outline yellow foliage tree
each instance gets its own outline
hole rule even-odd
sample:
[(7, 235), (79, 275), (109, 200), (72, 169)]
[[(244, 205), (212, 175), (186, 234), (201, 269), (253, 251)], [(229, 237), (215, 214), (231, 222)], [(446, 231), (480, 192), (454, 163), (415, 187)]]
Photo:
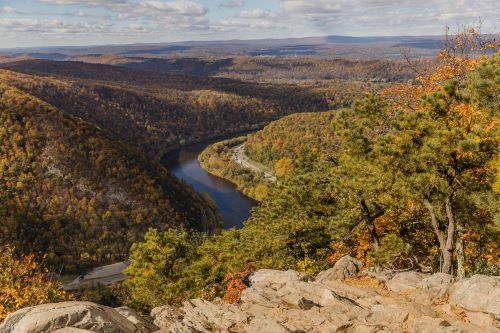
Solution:
[(281, 176), (290, 175), (293, 171), (293, 166), (292, 161), (289, 157), (284, 157), (277, 161), (274, 168), (276, 176), (280, 177)]
[[(460, 217), (459, 208), (468, 197), (460, 196), (468, 186), (476, 191), (481, 186), (488, 188), (490, 179), (496, 172), (494, 162), (498, 137), (495, 133), (499, 127), (496, 104), (492, 103), (488, 106), (481, 100), (476, 100), (465, 93), (474, 80), (473, 71), (481, 70), (489, 61), (493, 69), (497, 65), (500, 48), (500, 41), (487, 34), (481, 33), (480, 27), (465, 27), (451, 36), (447, 30), (445, 47), (439, 54), (435, 67), (422, 70), (414, 66), (417, 76), (416, 81), (390, 87), (381, 93), (396, 108), (406, 111), (406, 120), (411, 118), (410, 114), (419, 115), (429, 115), (429, 123), (424, 126), (422, 117), (412, 133), (413, 140), (425, 138), (424, 132), (436, 131), (434, 141), (428, 140), (429, 144), (442, 150), (443, 160), (433, 159), (422, 150), (422, 155), (415, 154), (420, 145), (415, 145), (411, 150), (413, 156), (419, 156), (410, 164), (433, 165), (437, 173), (419, 171), (405, 175), (413, 181), (427, 177), (421, 193), (425, 193), (422, 202), (428, 212), (432, 226), (438, 240), (443, 260), (442, 271), (448, 273), (453, 271), (453, 258), (457, 258), (456, 273), (460, 278), (466, 275), (467, 262), (466, 250), (472, 248), (469, 243), (479, 241), (467, 236), (472, 233), (470, 220), (489, 221), (490, 217), (478, 208), (466, 218)], [(440, 202), (435, 203), (438, 191), (425, 191), (431, 188), (435, 190), (441, 180), (444, 185), (439, 193), (443, 195)], [(416, 182), (409, 187), (416, 188)], [(440, 220), (440, 214), (446, 217)], [(407, 55), (408, 63), (412, 64)], [(471, 252), (467, 255), (472, 258)]]
[(256, 186), (255, 191), (255, 197), (258, 201), (262, 201), (263, 200), (267, 197), (269, 190), (267, 186), (262, 184), (260, 184)]
[(9, 313), (14, 312), (22, 308), (41, 304), (69, 300), (73, 298), (67, 293), (60, 288), (60, 284), (52, 279), (48, 271), (40, 266), (35, 260), (33, 255), (17, 255), (15, 249), (11, 247), (0, 248), (0, 321), (4, 319)]

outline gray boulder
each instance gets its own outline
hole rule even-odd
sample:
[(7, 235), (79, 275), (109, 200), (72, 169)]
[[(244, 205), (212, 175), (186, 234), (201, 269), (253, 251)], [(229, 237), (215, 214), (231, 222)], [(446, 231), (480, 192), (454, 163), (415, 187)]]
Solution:
[(355, 276), (359, 272), (363, 265), (360, 261), (350, 256), (344, 256), (336, 262), (333, 267), (319, 274), (316, 279), (317, 282), (321, 283), (327, 280), (343, 280), (347, 278)]
[(480, 312), (464, 311), (468, 322), (478, 327), (486, 332), (491, 332), (500, 333), (500, 323), (491, 315), (486, 313)]
[(290, 332), (277, 322), (272, 319), (261, 317), (257, 317), (253, 319), (248, 327), (245, 331), (249, 333), (285, 333)]
[(383, 323), (387, 325), (396, 324), (402, 324), (407, 320), (409, 316), (409, 312), (403, 307), (397, 306), (392, 304), (386, 305), (381, 304), (377, 304), (371, 307), (371, 313), (368, 318), (368, 321), (375, 323)]
[(496, 276), (475, 275), (470, 278), (458, 281), (453, 287), (450, 293), (449, 301), (451, 305), (459, 307), (469, 311), (473, 311), (486, 313), (492, 315), (497, 318), (500, 318), (500, 277)]
[(402, 292), (414, 290), (422, 286), (422, 281), (428, 276), (424, 274), (412, 271), (407, 272), (403, 272), (395, 274), (386, 284), (387, 288), (392, 291), (398, 292)]
[(426, 297), (429, 301), (438, 298), (442, 298), (447, 295), (455, 280), (455, 278), (451, 275), (443, 273), (435, 273), (424, 278), (421, 283), (419, 287), (422, 291), (423, 296)]
[(153, 323), (157, 326), (165, 330), (170, 329), (176, 322), (181, 321), (184, 316), (184, 312), (179, 309), (169, 305), (153, 308), (150, 315), (153, 319)]
[(194, 299), (183, 303), (182, 311), (184, 315), (181, 321), (174, 322), (170, 327), (170, 332), (184, 332), (186, 328), (192, 329), (195, 332), (209, 332), (214, 331), (219, 332), (231, 329), (232, 331), (236, 326), (248, 323), (249, 315), (240, 310), (236, 305), (228, 304), (217, 304), (199, 299)]
[(443, 288), (447, 289), (455, 280), (455, 279), (452, 275), (444, 273), (436, 273), (431, 275), (424, 278), (421, 283), (420, 288), (426, 290), (438, 291), (443, 289)]
[(151, 333), (128, 320), (117, 311), (111, 308), (88, 302), (64, 302), (53, 304), (46, 304), (25, 308), (9, 315), (0, 326), (0, 333), (42, 333), (58, 331), (68, 333), (87, 331), (102, 333)]
[(346, 332), (351, 333), (395, 333), (394, 331), (380, 325), (368, 325), (360, 324), (354, 326)]
[(155, 325), (150, 318), (141, 315), (134, 310), (124, 306), (124, 307), (115, 308), (115, 310), (131, 322), (138, 328), (140, 332), (152, 332), (156, 331), (160, 328)]
[(376, 296), (377, 294), (376, 292), (370, 289), (351, 286), (346, 284), (339, 280), (333, 280), (325, 279), (320, 282), (315, 282), (317, 283), (326, 286), (337, 294), (344, 297), (352, 299), (361, 301), (365, 301)]
[(59, 329), (53, 332), (54, 333), (90, 333), (88, 332), (92, 333), (93, 332), (88, 330), (76, 328), (71, 327), (67, 327), (65, 328)]

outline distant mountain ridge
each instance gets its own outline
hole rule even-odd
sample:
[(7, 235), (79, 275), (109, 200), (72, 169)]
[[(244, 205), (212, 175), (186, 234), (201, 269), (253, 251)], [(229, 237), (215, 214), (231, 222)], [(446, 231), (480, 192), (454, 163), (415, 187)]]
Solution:
[[(18, 48), (0, 50), (0, 54), (17, 55), (27, 55), (36, 58), (55, 60), (67, 60), (67, 57), (78, 55), (101, 54), (107, 54), (127, 56), (145, 56), (160, 57), (183, 56), (242, 56), (246, 55), (259, 56), (290, 56), (305, 55), (323, 57), (337, 56), (359, 58), (363, 57), (374, 58), (395, 57), (399, 55), (399, 48), (404, 47), (414, 48), (417, 54), (425, 56), (433, 56), (437, 50), (443, 46), (443, 36), (388, 36), (360, 37), (332, 35), (328, 36), (294, 38), (242, 40), (194, 41), (163, 43), (143, 43), (116, 45), (77, 46)], [(370, 52), (366, 50), (366, 45), (370, 45)]]

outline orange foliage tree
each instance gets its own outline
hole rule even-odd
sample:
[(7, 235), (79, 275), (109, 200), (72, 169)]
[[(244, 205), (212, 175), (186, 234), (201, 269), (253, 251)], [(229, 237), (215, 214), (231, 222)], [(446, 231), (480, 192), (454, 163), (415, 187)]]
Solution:
[(240, 300), (242, 291), (248, 287), (247, 283), (245, 281), (251, 273), (255, 268), (253, 264), (249, 264), (246, 269), (241, 272), (234, 273), (229, 273), (225, 276), (224, 280), (227, 289), (223, 299), (224, 302), (233, 304)]
[[(478, 26), (468, 26), (461, 28), (456, 34), (451, 35), (448, 26), (446, 30), (444, 48), (438, 53), (436, 66), (429, 66), (429, 63), (416, 62), (411, 59), (411, 56), (407, 50), (402, 50), (403, 55), (417, 76), (414, 82), (410, 81), (405, 83), (392, 85), (382, 91), (381, 95), (388, 98), (396, 107), (400, 107), (405, 109), (414, 110), (422, 106), (423, 101), (422, 96), (437, 92), (442, 88), (444, 84), (450, 80), (454, 80), (458, 81), (459, 85), (464, 83), (468, 78), (468, 74), (472, 71), (480, 64), (487, 60), (489, 54), (498, 52), (500, 48), (500, 40), (495, 38), (490, 35), (481, 33), (480, 23)], [(421, 68), (423, 64), (425, 68)]]

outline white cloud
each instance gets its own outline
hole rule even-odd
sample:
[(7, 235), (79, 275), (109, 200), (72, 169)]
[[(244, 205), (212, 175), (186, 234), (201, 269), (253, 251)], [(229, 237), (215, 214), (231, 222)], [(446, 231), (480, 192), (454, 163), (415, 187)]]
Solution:
[(163, 13), (179, 15), (192, 16), (202, 16), (207, 13), (207, 9), (202, 5), (198, 3), (189, 1), (174, 1), (170, 2), (156, 1), (142, 1), (141, 4), (145, 9), (156, 11), (159, 11)]
[(169, 1), (161, 0), (142, 0), (138, 1), (126, 0), (111, 1), (105, 0), (37, 0), (55, 5), (84, 5), (104, 7), (108, 9), (109, 15), (101, 13), (80, 11), (76, 12), (66, 12), (67, 16), (87, 17), (96, 19), (100, 18), (108, 21), (112, 20), (111, 13), (117, 20), (128, 22), (135, 25), (140, 24), (145, 27), (150, 31), (159, 31), (190, 30), (208, 29), (209, 20), (205, 17), (209, 10), (199, 2), (184, 0)]
[(110, 7), (127, 3), (127, 0), (37, 0), (40, 2), (48, 4), (59, 5), (78, 5), (99, 6), (103, 6)]
[(15, 33), (27, 33), (31, 35), (43, 35), (64, 36), (77, 35), (100, 34), (110, 35), (133, 34), (141, 34), (149, 32), (145, 27), (137, 25), (129, 25), (125, 27), (118, 27), (111, 23), (99, 22), (75, 23), (71, 23), (59, 20), (55, 20), (17, 19), (0, 18), (0, 32), (12, 34)]
[(238, 15), (243, 18), (258, 19), (267, 18), (272, 18), (277, 16), (277, 14), (271, 11), (265, 10), (258, 8), (257, 9), (251, 10), (241, 11)]
[(308, 27), (320, 33), (360, 34), (364, 35), (381, 34), (391, 35), (396, 34), (411, 34), (415, 35), (428, 33), (437, 34), (442, 32), (446, 24), (454, 25), (459, 23), (468, 24), (477, 22), (480, 17), (496, 23), (500, 18), (500, 13), (497, 8), (497, 0), (458, 0), (454, 1), (442, 0), (402, 0), (398, 1), (390, 0), (280, 0), (280, 5), (287, 18), (290, 22), (295, 22), (296, 26)]
[[(327, 35), (418, 35), (443, 33), (446, 24), (453, 28), (458, 24), (471, 24), (480, 18), (485, 21), (485, 30), (489, 32), (487, 25), (500, 23), (500, 12), (497, 8), (497, 0), (290, 0), (279, 0), (279, 8), (269, 7), (262, 1), (257, 9), (254, 1), (236, 0), (22, 0), (28, 3), (37, 2), (31, 9), (18, 10), (16, 0), (0, 0), (5, 6), (0, 8), (3, 18), (0, 22), (0, 32), (14, 41), (38, 37), (38, 43), (49, 41), (54, 36), (72, 41), (71, 35), (78, 35), (79, 41), (90, 40), (94, 43), (103, 43), (103, 36), (141, 35), (140, 39), (135, 40), (131, 37), (110, 38), (112, 42), (153, 40), (162, 41), (198, 39), (202, 36), (208, 36), (212, 39), (285, 37)], [(53, 6), (60, 6), (63, 10), (54, 10)]]
[(9, 14), (22, 14), (24, 13), (15, 8), (10, 6), (5, 6), (1, 8), (0, 12), (3, 12)]
[(230, 9), (239, 8), (243, 7), (245, 5), (245, 1), (243, 0), (228, 0), (230, 1), (225, 1), (219, 4), (218, 7), (221, 8), (226, 8)]

